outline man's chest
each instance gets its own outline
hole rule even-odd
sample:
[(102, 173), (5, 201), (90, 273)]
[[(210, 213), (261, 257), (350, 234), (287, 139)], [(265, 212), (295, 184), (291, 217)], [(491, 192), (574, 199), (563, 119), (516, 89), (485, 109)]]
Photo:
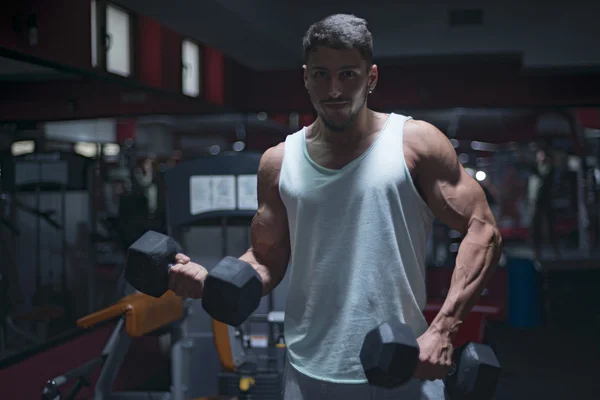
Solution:
[(313, 162), (324, 168), (334, 170), (340, 170), (365, 155), (372, 143), (363, 143), (359, 145), (348, 148), (333, 149), (329, 147), (323, 146), (316, 143), (308, 142), (307, 145), (307, 149), (308, 155)]
[[(384, 164), (388, 164), (404, 169), (404, 163), (413, 181), (417, 178), (416, 167), (416, 152), (411, 147), (409, 143), (399, 143), (396, 148), (389, 148), (384, 146), (384, 149), (373, 149), (373, 140), (362, 143), (358, 147), (336, 151), (314, 143), (306, 142), (308, 157), (316, 164), (324, 168), (332, 170), (341, 170), (353, 163), (361, 161), (368, 156), (372, 158), (384, 158)], [(395, 164), (392, 160), (398, 161)], [(371, 152), (375, 154), (367, 154)]]

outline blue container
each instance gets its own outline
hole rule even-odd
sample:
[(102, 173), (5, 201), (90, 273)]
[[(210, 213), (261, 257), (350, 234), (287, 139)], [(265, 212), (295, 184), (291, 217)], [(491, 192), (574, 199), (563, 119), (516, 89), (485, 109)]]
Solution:
[(509, 258), (506, 267), (508, 270), (508, 292), (509, 322), (511, 326), (521, 328), (536, 327), (542, 325), (542, 312), (541, 291), (539, 274), (535, 269), (533, 260), (522, 258)]

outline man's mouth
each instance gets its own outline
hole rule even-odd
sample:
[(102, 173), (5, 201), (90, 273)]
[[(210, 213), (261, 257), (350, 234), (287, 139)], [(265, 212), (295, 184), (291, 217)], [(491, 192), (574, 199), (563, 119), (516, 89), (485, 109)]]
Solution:
[(326, 107), (332, 109), (338, 110), (343, 108), (348, 105), (349, 102), (345, 101), (335, 101), (331, 102), (325, 102), (324, 105)]

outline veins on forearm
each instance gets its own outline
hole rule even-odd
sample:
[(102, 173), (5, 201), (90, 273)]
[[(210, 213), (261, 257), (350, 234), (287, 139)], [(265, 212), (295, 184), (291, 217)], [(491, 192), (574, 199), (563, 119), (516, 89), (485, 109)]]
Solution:
[(432, 324), (451, 335), (455, 334), (465, 317), (478, 300), (483, 290), (489, 281), (492, 275), (499, 256), (500, 239), (496, 228), (489, 225), (485, 229), (469, 230), (467, 234), (460, 245), (448, 295), (438, 315)]

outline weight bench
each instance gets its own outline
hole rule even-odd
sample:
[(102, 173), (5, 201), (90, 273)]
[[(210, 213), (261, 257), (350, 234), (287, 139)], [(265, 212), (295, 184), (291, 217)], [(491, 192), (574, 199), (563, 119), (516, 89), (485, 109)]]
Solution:
[[(48, 381), (42, 392), (42, 398), (48, 400), (73, 399), (82, 387), (89, 384), (90, 374), (97, 368), (101, 366), (101, 371), (94, 388), (94, 400), (188, 400), (187, 392), (187, 372), (189, 368), (186, 364), (182, 346), (179, 342), (175, 343), (171, 350), (171, 388), (170, 392), (146, 391), (128, 391), (112, 393), (112, 387), (121, 365), (133, 339), (156, 332), (184, 318), (185, 310), (183, 299), (169, 291), (159, 298), (155, 298), (141, 293), (135, 293), (127, 296), (110, 306), (82, 318), (77, 321), (78, 326), (87, 329), (91, 328), (103, 322), (118, 318), (118, 321), (100, 356), (62, 375)], [(60, 387), (74, 379), (78, 380), (67, 396), (61, 396)], [(138, 367), (143, 368), (143, 364)]]

